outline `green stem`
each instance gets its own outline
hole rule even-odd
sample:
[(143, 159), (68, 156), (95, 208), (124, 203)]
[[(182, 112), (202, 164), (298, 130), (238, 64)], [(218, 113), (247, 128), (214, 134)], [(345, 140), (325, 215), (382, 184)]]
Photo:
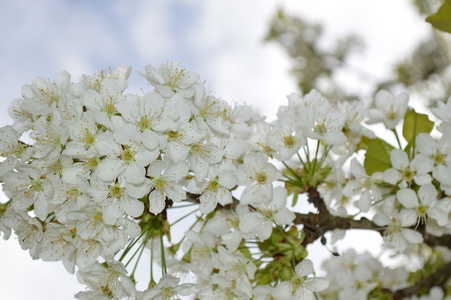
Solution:
[(304, 168), (304, 169), (308, 169), (307, 168), (302, 158), (299, 153), (298, 151), (297, 153), (296, 153), (298, 157)]
[(160, 231), (160, 247), (162, 263), (162, 276), (165, 276), (167, 273), (166, 263), (165, 259), (165, 255), (163, 239), (163, 233), (164, 232)]
[(143, 252), (145, 248), (145, 243), (146, 245), (147, 240), (145, 240), (142, 245), (144, 245), (141, 249), (141, 250), (138, 256), (137, 260), (131, 274), (132, 277), (134, 275), (139, 262)]
[(153, 274), (153, 261), (154, 245), (154, 238), (152, 238), (151, 243), (151, 251), (150, 256), (151, 254), (150, 265), (150, 281), (149, 286), (153, 281), (154, 283)]
[(197, 209), (193, 211), (180, 218), (172, 223), (171, 226), (175, 225), (176, 224), (186, 218), (190, 215), (200, 210), (198, 209)]
[(328, 153), (331, 148), (331, 146), (327, 146), (326, 149), (321, 158), (319, 166), (320, 166), (320, 170), (322, 166), (322, 165), (327, 157)]
[(400, 141), (399, 136), (396, 130), (397, 129), (391, 129), (391, 130), (394, 134), (396, 138), (399, 148), (400, 149), (402, 149), (402, 146)]
[[(286, 168), (290, 171), (297, 180), (301, 181), (301, 178), (296, 174), (294, 170), (292, 170), (283, 160), (282, 162)], [(290, 179), (289, 177), (285, 176), (286, 177)]]
[[(195, 227), (194, 226), (200, 221), (199, 217), (190, 227), (188, 230), (188, 231), (193, 230), (191, 229)], [(185, 240), (186, 236), (185, 234), (180, 241), (177, 243), (180, 244)]]
[(377, 201), (370, 205), (372, 206), (376, 205), (381, 202), (385, 200), (387, 197), (392, 195), (393, 194), (389, 194), (382, 196), (380, 200)]
[(136, 255), (141, 249), (145, 247), (145, 243), (142, 243), (135, 252), (125, 265), (125, 267), (127, 267)]
[(313, 163), (313, 166), (312, 171), (310, 175), (313, 176), (316, 170), (317, 157), (318, 155), (320, 144), (320, 140), (318, 140), (317, 143), (317, 145), (315, 153), (315, 159)]
[(310, 160), (310, 153), (309, 148), (308, 141), (307, 139), (306, 145), (307, 146), (303, 148), (304, 150), (305, 156), (306, 154), (307, 161), (309, 164)]
[(193, 204), (189, 204), (178, 206), (173, 206), (167, 208), (169, 209), (181, 208), (188, 207), (197, 205), (199, 204), (195, 203)]
[(134, 242), (130, 242), (124, 251), (119, 260), (119, 261), (123, 261), (122, 260), (139, 240), (147, 231), (146, 229), (145, 231), (143, 231), (139, 237), (133, 240), (132, 238), (132, 241)]

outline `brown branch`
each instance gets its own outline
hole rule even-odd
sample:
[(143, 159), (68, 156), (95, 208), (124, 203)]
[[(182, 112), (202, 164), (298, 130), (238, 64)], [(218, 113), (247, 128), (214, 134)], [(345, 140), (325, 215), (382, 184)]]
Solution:
[[(374, 230), (383, 235), (383, 231), (381, 227), (364, 217), (358, 220), (335, 216), (329, 212), (323, 199), (315, 188), (308, 188), (308, 201), (314, 205), (317, 209), (319, 213), (309, 213), (307, 214), (295, 213), (296, 216), (293, 222), (295, 224), (303, 225), (303, 230), (305, 237), (302, 244), (305, 246), (315, 241), (319, 238), (323, 238), (326, 232), (336, 229), (351, 229)], [(439, 286), (445, 289), (447, 281), (451, 278), (451, 264), (450, 262), (429, 276), (421, 279), (410, 287), (395, 291), (384, 289), (383, 292), (390, 295), (393, 300), (400, 300), (406, 297), (416, 294), (426, 287)], [(416, 230), (423, 235), (424, 243), (432, 247), (439, 246), (444, 246), (450, 249), (451, 241), (451, 235), (445, 235), (438, 237), (428, 234), (423, 226)], [(225, 208), (234, 210), (239, 203), (237, 199), (233, 198), (233, 203), (225, 206), (218, 205), (217, 209), (221, 209)], [(199, 203), (198, 199), (200, 195), (187, 193), (187, 201), (194, 203)]]
[[(351, 229), (374, 230), (383, 235), (384, 232), (381, 227), (364, 217), (358, 220), (340, 217), (332, 215), (328, 210), (323, 199), (315, 188), (308, 188), (308, 201), (314, 205), (318, 209), (318, 213), (309, 213), (307, 214), (295, 213), (296, 216), (293, 223), (303, 225), (303, 230), (305, 234), (305, 238), (303, 242), (303, 246), (312, 243), (318, 239), (323, 237), (326, 232), (336, 229)], [(425, 227), (419, 227), (418, 231), (423, 235), (424, 243), (431, 247), (442, 246), (450, 248), (451, 242), (451, 235), (444, 235), (440, 237), (434, 236), (425, 232)], [(218, 205), (217, 209), (221, 209), (226, 208), (234, 210), (239, 203), (237, 199), (233, 197), (233, 203), (225, 206)], [(187, 192), (187, 201), (194, 203), (199, 203), (198, 197), (201, 196)]]
[(383, 292), (390, 295), (393, 300), (400, 300), (405, 298), (416, 294), (425, 288), (429, 288), (433, 286), (438, 286), (445, 290), (446, 290), (446, 286), (448, 281), (451, 277), (451, 262), (450, 262), (437, 270), (433, 273), (426, 277), (422, 278), (413, 285), (413, 286), (398, 290), (393, 292), (387, 289), (383, 289)]
[[(328, 210), (323, 199), (315, 188), (309, 188), (308, 193), (308, 201), (314, 205), (318, 210), (318, 214), (311, 213), (305, 214), (296, 213), (295, 224), (302, 224), (304, 227), (305, 239), (302, 245), (306, 245), (313, 242), (319, 238), (323, 237), (326, 232), (336, 229), (362, 229), (378, 231), (382, 236), (384, 232), (380, 226), (365, 218), (357, 220), (335, 216), (332, 215)], [(421, 227), (417, 230), (423, 235), (424, 243), (432, 247), (441, 246), (449, 248), (451, 244), (451, 235), (444, 235), (440, 237), (434, 236), (425, 232), (425, 227)]]

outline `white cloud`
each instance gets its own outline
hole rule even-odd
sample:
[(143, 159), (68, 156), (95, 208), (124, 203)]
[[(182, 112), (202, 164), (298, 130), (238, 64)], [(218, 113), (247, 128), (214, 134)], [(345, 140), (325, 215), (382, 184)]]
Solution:
[(115, 2), (114, 7), (118, 17), (121, 21), (125, 36), (125, 42), (131, 44), (129, 45), (137, 56), (134, 60), (148, 62), (156, 62), (160, 60), (165, 59), (164, 55), (173, 49), (176, 37), (172, 35), (169, 28), (172, 17), (170, 14), (169, 8), (171, 1), (156, 0), (158, 1), (119, 1)]
[(189, 44), (196, 53), (203, 59), (198, 62), (202, 70), (201, 77), (206, 79), (212, 90), (216, 91), (216, 95), (230, 101), (251, 104), (265, 115), (270, 115), (274, 116), (279, 103), (285, 103), (285, 96), (295, 89), (294, 81), (288, 75), (288, 63), (283, 53), (272, 45), (263, 43), (263, 39), (267, 31), (270, 19), (275, 11), (276, 3), (256, 1), (209, 1), (203, 8), (197, 23), (191, 29)]

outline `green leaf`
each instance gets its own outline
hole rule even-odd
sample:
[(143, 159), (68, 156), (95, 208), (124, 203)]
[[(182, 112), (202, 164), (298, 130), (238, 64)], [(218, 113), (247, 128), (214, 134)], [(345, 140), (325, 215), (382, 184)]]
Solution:
[(427, 17), (426, 22), (428, 22), (434, 27), (439, 30), (451, 33), (451, 0), (446, 0), (436, 13)]
[(382, 172), (391, 167), (390, 154), (391, 150), (395, 148), (394, 147), (382, 140), (378, 138), (370, 140), (368, 144), (368, 149), (365, 154), (364, 167), (367, 174), (371, 176), (375, 172)]
[(404, 150), (408, 153), (410, 153), (411, 149), (415, 150), (415, 142), (416, 136), (420, 133), (430, 133), (434, 127), (434, 123), (430, 120), (426, 114), (420, 114), (416, 112), (412, 108), (406, 112), (404, 119), (403, 131), (403, 135), (408, 144)]

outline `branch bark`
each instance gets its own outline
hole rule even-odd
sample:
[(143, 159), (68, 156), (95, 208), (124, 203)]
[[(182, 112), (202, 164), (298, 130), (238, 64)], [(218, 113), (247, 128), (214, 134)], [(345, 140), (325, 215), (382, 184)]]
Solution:
[(445, 291), (447, 283), (451, 277), (451, 262), (443, 266), (433, 273), (428, 276), (423, 278), (416, 282), (413, 286), (398, 290), (394, 292), (386, 289), (383, 290), (383, 292), (390, 295), (393, 300), (400, 300), (405, 298), (416, 294), (423, 289), (428, 288), (435, 286), (439, 286)]
[[(336, 229), (350, 229), (373, 230), (377, 231), (383, 236), (383, 230), (376, 224), (364, 217), (358, 220), (336, 216), (332, 215), (328, 210), (323, 199), (315, 188), (309, 188), (308, 193), (308, 201), (314, 205), (317, 209), (319, 213), (309, 213), (307, 214), (295, 213), (296, 216), (293, 222), (294, 224), (303, 225), (303, 229), (305, 238), (302, 244), (305, 246), (323, 237), (326, 232)], [(447, 282), (451, 277), (451, 263), (448, 263), (429, 276), (423, 278), (410, 287), (394, 291), (383, 289), (383, 292), (391, 296), (393, 300), (400, 300), (406, 297), (416, 294), (424, 288), (435, 286), (439, 286), (445, 289)], [(451, 242), (451, 235), (445, 235), (438, 237), (426, 233), (424, 226), (417, 229), (423, 235), (424, 243), (432, 247), (441, 246), (450, 248)], [(225, 206), (218, 205), (217, 209), (221, 209), (226, 208), (234, 210), (239, 203), (237, 199), (233, 198), (233, 203)], [(198, 199), (200, 195), (187, 193), (187, 201), (195, 203), (199, 203)]]

